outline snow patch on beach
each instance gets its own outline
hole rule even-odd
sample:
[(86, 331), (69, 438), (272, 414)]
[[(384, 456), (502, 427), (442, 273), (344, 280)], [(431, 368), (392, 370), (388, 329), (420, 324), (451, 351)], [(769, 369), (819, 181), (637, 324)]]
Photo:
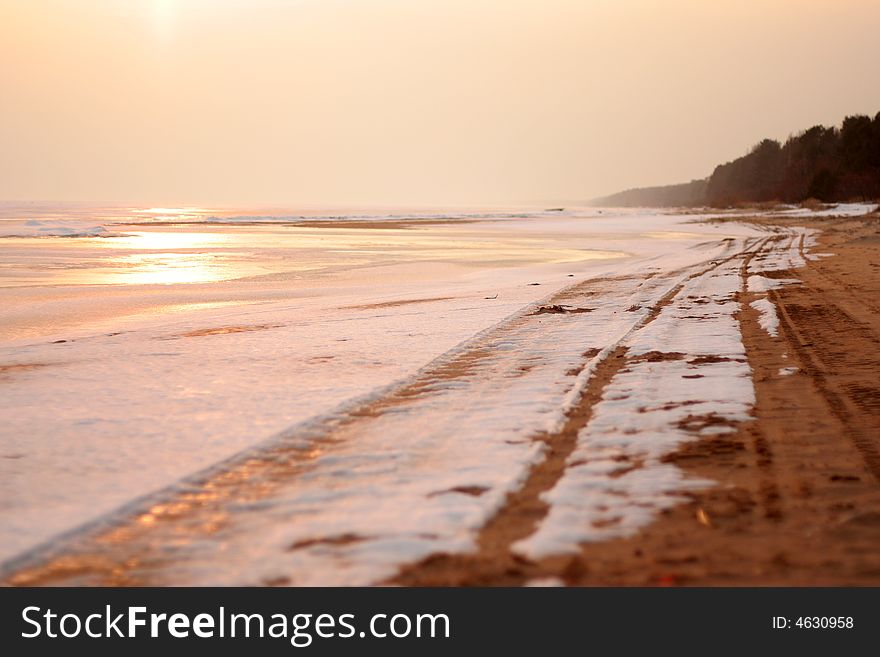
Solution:
[(688, 477), (678, 468), (661, 460), (684, 442), (735, 430), (736, 423), (748, 420), (756, 398), (736, 316), (740, 304), (734, 299), (741, 285), (738, 258), (688, 281), (667, 307), (651, 322), (621, 341), (627, 349), (627, 362), (607, 386), (588, 423), (579, 433), (577, 446), (559, 483), (542, 497), (551, 508), (535, 533), (514, 545), (514, 550), (530, 559), (577, 551), (582, 543), (630, 535), (652, 520), (658, 512), (681, 502), (682, 491), (709, 486), (709, 482)]
[(801, 284), (800, 280), (791, 278), (785, 279), (778, 279), (770, 278), (758, 275), (750, 275), (747, 283), (748, 291), (758, 293), (780, 288), (786, 285), (797, 284)]
[(869, 203), (840, 203), (838, 204), (829, 204), (827, 208), (816, 209), (794, 206), (782, 211), (769, 212), (770, 215), (777, 215), (799, 217), (829, 217), (833, 216), (852, 217), (864, 215), (873, 211), (875, 204)]
[(765, 297), (751, 302), (749, 305), (760, 313), (759, 320), (760, 326), (772, 337), (778, 337), (779, 319), (777, 313), (775, 304)]
[(748, 270), (749, 274), (759, 274), (763, 272), (787, 271), (797, 269), (805, 265), (805, 260), (800, 254), (801, 231), (780, 238), (773, 249), (764, 251), (756, 255), (749, 264)]

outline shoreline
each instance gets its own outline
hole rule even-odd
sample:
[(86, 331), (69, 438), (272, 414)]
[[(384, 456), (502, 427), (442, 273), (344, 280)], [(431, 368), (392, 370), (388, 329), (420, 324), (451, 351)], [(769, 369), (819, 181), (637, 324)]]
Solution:
[[(302, 441), (253, 457), (139, 513), (61, 546), (44, 562), (7, 573), (6, 584), (175, 584), (188, 567), (161, 552), (170, 541), (192, 542), (197, 553), (222, 540), (259, 554), (265, 546), (236, 543), (242, 520), (228, 510), (246, 500), (298, 499), (298, 480), (317, 481), (323, 451), (336, 460), (388, 421), (444, 422), (451, 417), (436, 392), (483, 385), (483, 402), (458, 419), (473, 422), (475, 412), (498, 418), (492, 395), (501, 381), (528, 381), (541, 359), (499, 354), (488, 346), (510, 340), (524, 356), (556, 334), (564, 343), (603, 322), (593, 299), (619, 297), (617, 312), (637, 310), (622, 342), (609, 341), (610, 333), (597, 333), (592, 344), (574, 344), (585, 366), (565, 373), (583, 382), (564, 423), (543, 432), (527, 426), (504, 442), (532, 442), (517, 458), (525, 467), (522, 485), (492, 491), (452, 475), (447, 488), (429, 494), (442, 502), (453, 492), (461, 512), (483, 504), (483, 520), (472, 519), (477, 550), (426, 535), (411, 559), (380, 554), (383, 542), (364, 529), (345, 531), (285, 530), (292, 560), (289, 574), (267, 574), (259, 581), (268, 585), (298, 585), (310, 559), (355, 560), (354, 582), (414, 585), (510, 585), (540, 583), (577, 585), (864, 584), (880, 582), (880, 559), (873, 548), (880, 533), (880, 496), (875, 437), (880, 424), (876, 375), (880, 365), (868, 344), (880, 343), (875, 287), (880, 221), (875, 217), (820, 219), (739, 216), (730, 220), (764, 226), (766, 237), (743, 239), (741, 248), (724, 239), (702, 265), (685, 270), (585, 280), (514, 316), (409, 382), (355, 409), (330, 427), (308, 448)], [(593, 519), (595, 536), (576, 550), (536, 551), (534, 537), (568, 501), (555, 492), (575, 469), (575, 455), (590, 447), (580, 434), (600, 417), (610, 391), (632, 370), (656, 377), (685, 368), (686, 380), (726, 374), (729, 360), (734, 379), (711, 379), (688, 390), (721, 386), (718, 401), (746, 393), (734, 384), (739, 361), (749, 364), (755, 394), (753, 417), (698, 410), (697, 401), (669, 402), (657, 408), (660, 423), (672, 430), (672, 446), (650, 454), (619, 452), (607, 482), (680, 471), (682, 477), (654, 491), (654, 520), (626, 529), (642, 513), (638, 496), (621, 507), (623, 522), (610, 511)], [(689, 356), (666, 348), (668, 338), (652, 343), (646, 336), (678, 325), (677, 315), (711, 328), (728, 315), (739, 328), (743, 351), (696, 350), (678, 339)], [(805, 256), (805, 234), (794, 226), (821, 230), (815, 251), (843, 252), (833, 257)], [(455, 456), (460, 465), (490, 458), (491, 451)], [(768, 302), (779, 311), (775, 329), (759, 302)], [(642, 405), (625, 417), (640, 421), (654, 416)], [(557, 529), (548, 545), (561, 545)], [(753, 278), (763, 279), (766, 288), (754, 288)], [(524, 551), (530, 537), (533, 557)], [(801, 285), (782, 284), (797, 277)]]

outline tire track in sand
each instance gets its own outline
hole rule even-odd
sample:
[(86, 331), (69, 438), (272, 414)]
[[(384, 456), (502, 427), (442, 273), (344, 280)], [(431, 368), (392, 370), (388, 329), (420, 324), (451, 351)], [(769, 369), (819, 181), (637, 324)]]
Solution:
[[(806, 365), (815, 385), (834, 414), (843, 425), (847, 436), (862, 456), (868, 471), (880, 483), (880, 448), (878, 438), (880, 434), (880, 386), (871, 388), (860, 382), (850, 382), (846, 371), (851, 368), (857, 370), (869, 368), (876, 372), (880, 362), (876, 355), (880, 350), (880, 340), (873, 331), (849, 315), (834, 302), (831, 297), (810, 287), (812, 295), (822, 294), (824, 298), (821, 304), (799, 302), (797, 298), (803, 290), (774, 290), (769, 293), (778, 309), (781, 328), (789, 345)], [(859, 353), (843, 352), (835, 347), (841, 334), (853, 335), (862, 346), (873, 345), (874, 349)], [(873, 420), (871, 429), (855, 418)]]
[(593, 364), (591, 376), (578, 401), (568, 413), (565, 424), (559, 432), (534, 437), (546, 446), (546, 457), (532, 468), (522, 487), (509, 495), (505, 504), (481, 530), (477, 540), (477, 551), (472, 554), (436, 554), (403, 568), (388, 583), (408, 586), (471, 585), (505, 586), (523, 584), (540, 572), (532, 562), (514, 553), (511, 547), (518, 541), (532, 534), (551, 508), (542, 498), (542, 494), (554, 488), (565, 472), (569, 458), (575, 450), (579, 433), (590, 421), (595, 406), (602, 400), (605, 389), (612, 380), (627, 364), (627, 349), (623, 344), (630, 335), (654, 321), (673, 300), (689, 281), (704, 275), (733, 260), (743, 257), (746, 269), (749, 261), (769, 243), (779, 238), (773, 235), (754, 244), (747, 243), (742, 251), (714, 261), (710, 265), (695, 272), (669, 290), (652, 306), (651, 311), (614, 345), (609, 345), (597, 356), (598, 362)]

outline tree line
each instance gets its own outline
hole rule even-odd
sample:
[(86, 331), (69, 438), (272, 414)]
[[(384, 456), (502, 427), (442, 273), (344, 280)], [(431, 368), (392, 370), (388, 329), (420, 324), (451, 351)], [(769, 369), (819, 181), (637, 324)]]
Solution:
[(873, 118), (863, 115), (847, 116), (840, 127), (816, 126), (790, 137), (783, 143), (770, 139), (763, 139), (745, 155), (730, 162), (717, 166), (709, 178), (679, 185), (629, 190), (595, 201), (604, 205), (708, 205), (721, 207), (745, 203), (777, 202), (794, 203), (815, 199), (825, 202), (865, 201), (880, 200), (880, 112)]

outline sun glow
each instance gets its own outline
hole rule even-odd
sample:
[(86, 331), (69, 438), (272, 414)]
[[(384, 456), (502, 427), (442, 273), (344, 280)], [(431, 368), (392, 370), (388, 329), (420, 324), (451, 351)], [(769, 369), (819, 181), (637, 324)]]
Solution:
[(152, 20), (154, 33), (160, 41), (167, 41), (172, 35), (175, 21), (177, 6), (177, 0), (152, 0)]

